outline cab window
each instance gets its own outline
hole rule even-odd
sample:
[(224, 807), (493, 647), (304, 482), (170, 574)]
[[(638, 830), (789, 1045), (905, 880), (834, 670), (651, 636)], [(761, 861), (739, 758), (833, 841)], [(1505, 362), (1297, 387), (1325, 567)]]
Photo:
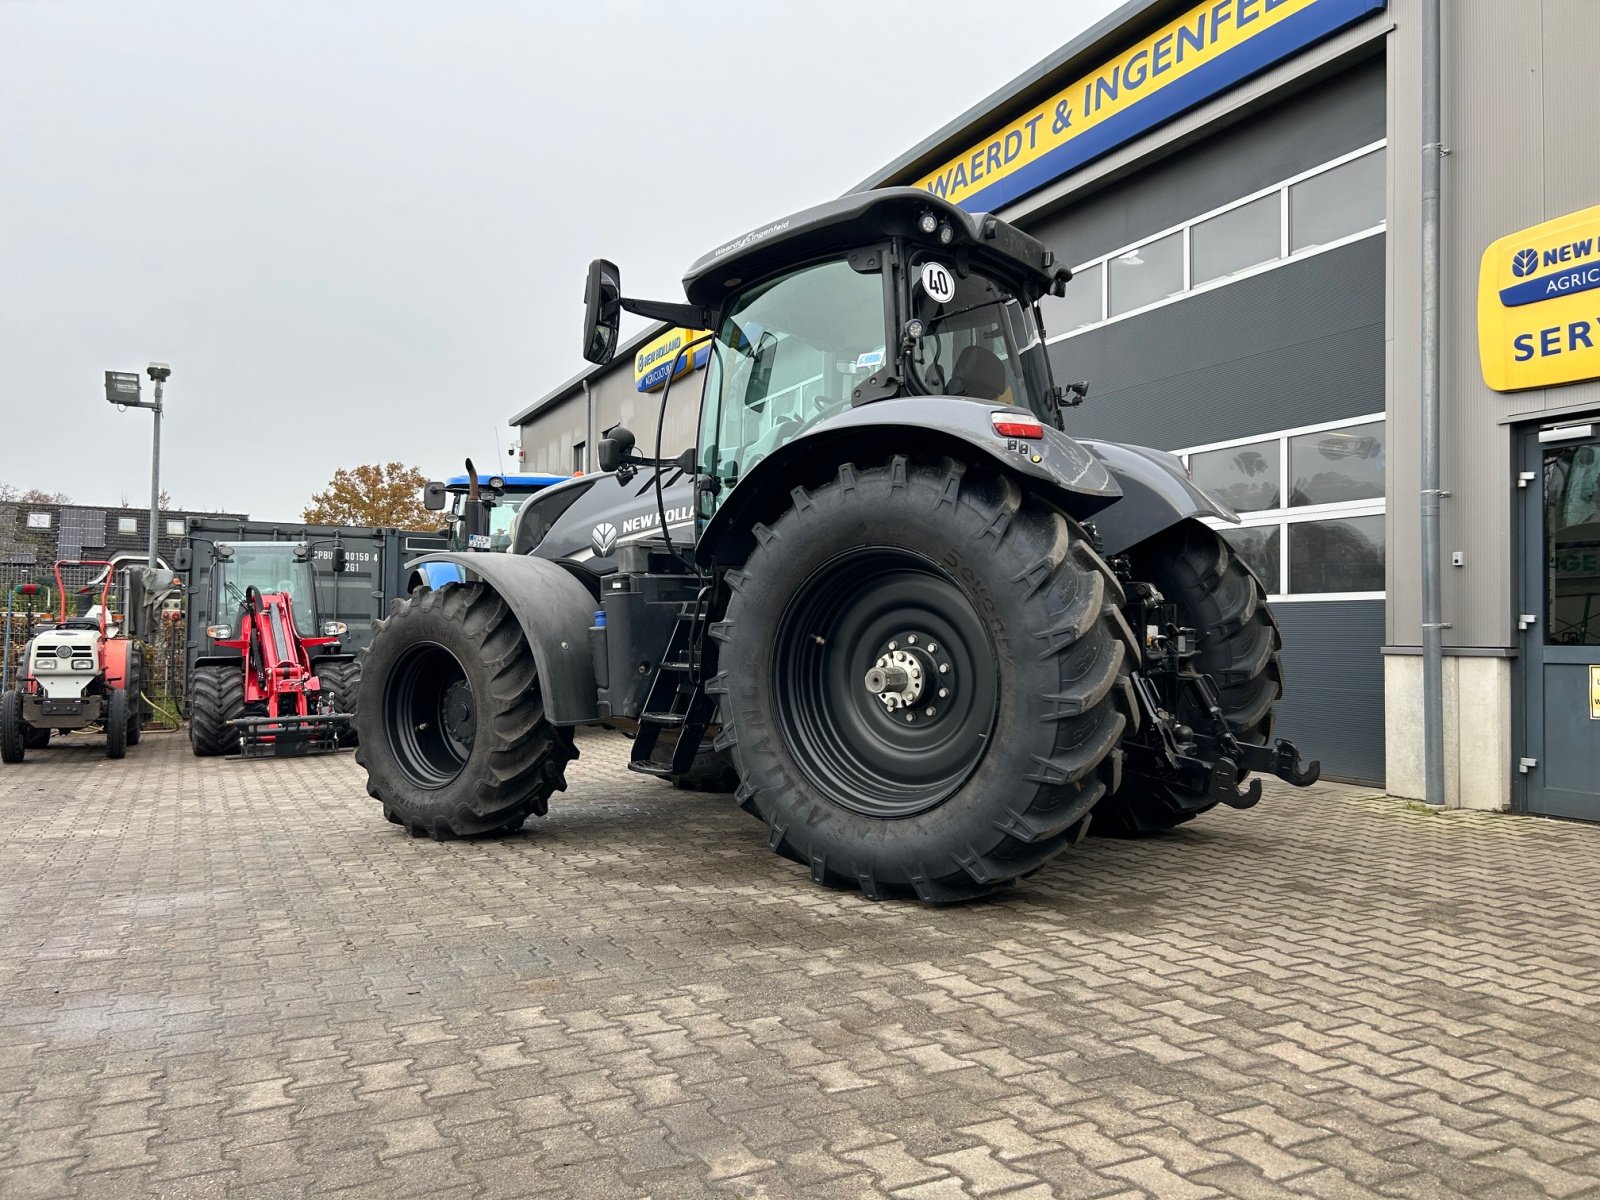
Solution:
[(952, 262), (932, 254), (914, 258), (910, 272), (910, 314), (922, 322), (924, 332), (910, 350), (910, 372), (917, 390), (924, 394), (960, 396), (1027, 408), (1045, 417), (1045, 398), (1049, 385), (1044, 346), (1031, 310), (1020, 304), (1003, 284), (975, 272), (962, 275)]
[(845, 260), (832, 260), (804, 267), (756, 286), (735, 300), (717, 329), (708, 370), (699, 449), (703, 473), (716, 477), (720, 485), (713, 502), (720, 500), (755, 464), (820, 420), (848, 408), (853, 387), (885, 364), (885, 320), (882, 276), (857, 272)]

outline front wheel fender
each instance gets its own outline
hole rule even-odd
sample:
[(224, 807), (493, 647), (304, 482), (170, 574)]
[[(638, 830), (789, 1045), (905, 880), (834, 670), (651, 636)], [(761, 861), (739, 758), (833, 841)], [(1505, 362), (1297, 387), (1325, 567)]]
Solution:
[(408, 571), (432, 563), (454, 564), (464, 578), (477, 577), (494, 590), (511, 610), (528, 639), (536, 663), (546, 718), (554, 725), (576, 725), (598, 720), (597, 690), (587, 632), (594, 620), (595, 602), (588, 590), (563, 568), (547, 560), (507, 554), (439, 552), (407, 562)]

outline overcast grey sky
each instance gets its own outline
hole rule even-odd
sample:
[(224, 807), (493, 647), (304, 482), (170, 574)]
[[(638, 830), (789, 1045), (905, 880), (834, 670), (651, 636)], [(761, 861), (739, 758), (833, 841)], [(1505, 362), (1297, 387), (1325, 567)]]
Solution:
[(819, 0), (769, 5), (433, 0), (0, 0), (0, 359), (6, 420), (0, 423), (0, 482), (67, 492), (82, 503), (147, 501), (150, 415), (105, 404), (101, 372), (170, 361), (162, 479), (177, 504), (291, 520), (338, 466), (399, 459), (434, 475), (457, 469), (464, 454), (506, 470), (510, 415), (577, 369), (583, 268), (601, 254), (621, 264), (629, 293), (681, 299), (681, 268), (726, 236), (843, 191), (1115, 8), (1116, 0), (1004, 4)]

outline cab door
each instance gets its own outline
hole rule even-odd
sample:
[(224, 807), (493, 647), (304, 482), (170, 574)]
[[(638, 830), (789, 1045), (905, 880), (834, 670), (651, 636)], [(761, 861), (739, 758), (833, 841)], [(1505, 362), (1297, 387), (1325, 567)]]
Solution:
[(1559, 426), (1525, 433), (1521, 449), (1522, 557), (1519, 624), (1522, 629), (1524, 752), (1520, 765), (1529, 813), (1600, 822), (1600, 423)]

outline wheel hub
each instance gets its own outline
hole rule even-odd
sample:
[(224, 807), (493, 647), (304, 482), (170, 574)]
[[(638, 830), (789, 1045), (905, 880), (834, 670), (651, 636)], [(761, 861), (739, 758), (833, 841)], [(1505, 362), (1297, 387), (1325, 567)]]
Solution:
[(927, 633), (901, 632), (884, 645), (878, 657), (862, 678), (866, 691), (878, 700), (884, 713), (913, 722), (937, 717), (951, 696), (954, 683), (949, 650)]
[(878, 698), (888, 712), (916, 703), (921, 697), (927, 672), (922, 656), (899, 648), (882, 654), (865, 674), (864, 683), (867, 690)]
[(450, 737), (468, 748), (472, 747), (475, 737), (475, 721), (476, 715), (471, 687), (464, 678), (451, 684), (447, 689), (443, 698), (442, 717), (446, 731)]

